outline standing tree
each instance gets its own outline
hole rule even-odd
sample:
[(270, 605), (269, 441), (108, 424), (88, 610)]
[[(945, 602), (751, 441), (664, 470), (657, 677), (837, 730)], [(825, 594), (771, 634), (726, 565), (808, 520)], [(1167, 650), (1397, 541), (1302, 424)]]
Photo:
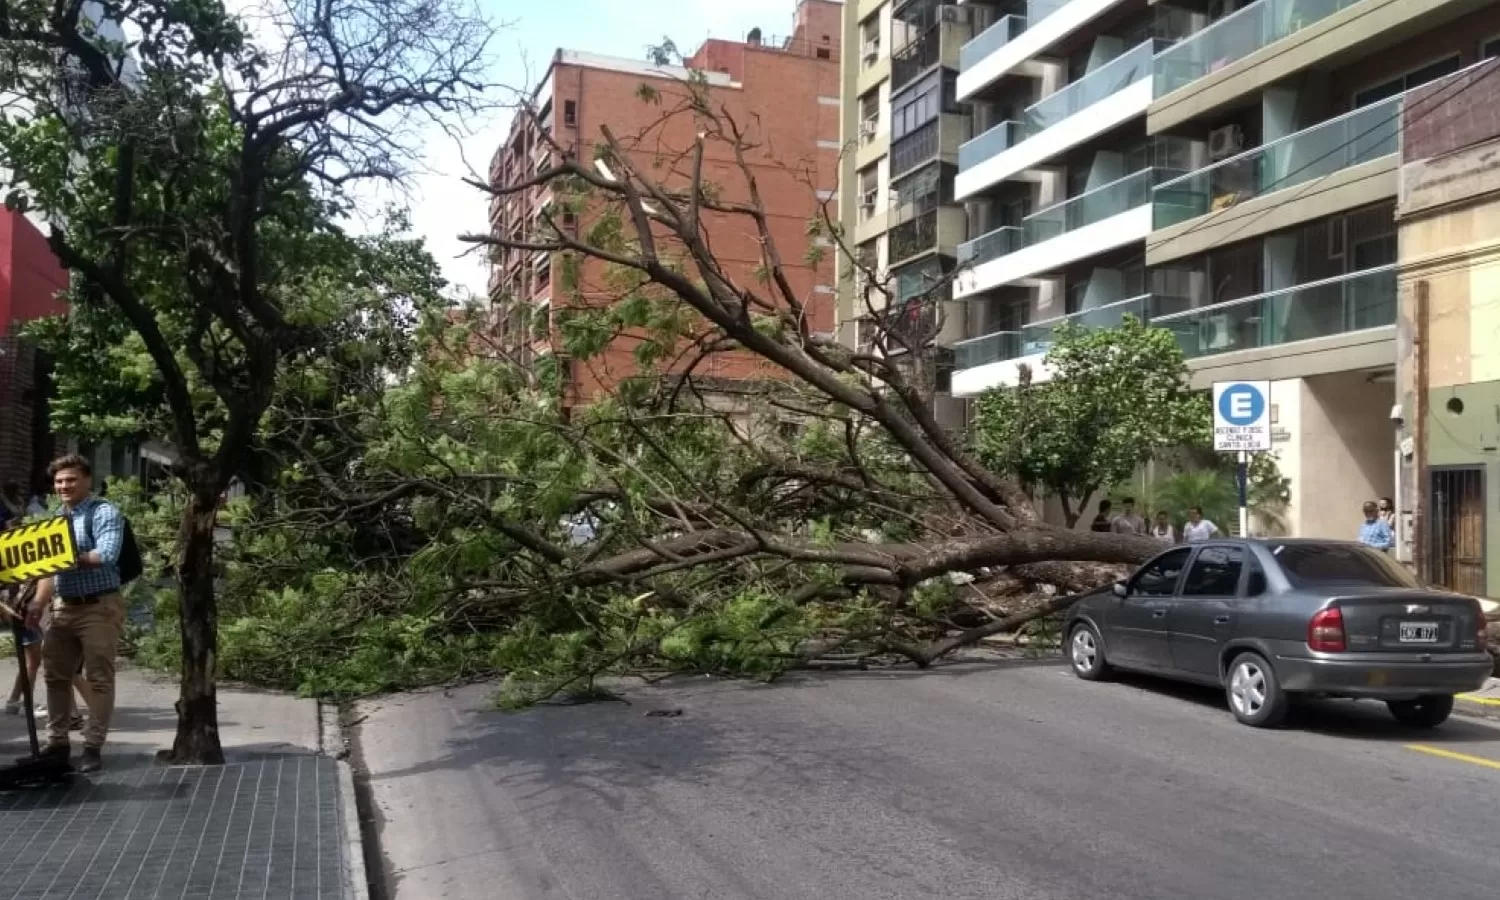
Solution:
[(991, 390), (979, 398), (974, 418), (974, 439), (979, 457), (995, 471), (1012, 475), (1030, 490), (1042, 490), (1059, 498), (1070, 529), (1098, 491), (1124, 481), (1151, 458), (1186, 447), (1201, 447), (1210, 434), (1210, 405), (1201, 392), (1190, 391), (1183, 354), (1169, 330), (1147, 328), (1135, 317), (1127, 317), (1119, 328), (1093, 330), (1071, 325), (1060, 326), (1045, 359), (1053, 374), (1045, 384), (1033, 384), (1028, 370), (1017, 387)]
[(11, 175), (8, 206), (38, 212), (50, 222), (49, 243), (71, 276), (72, 342), (99, 350), (90, 370), (68, 373), (75, 383), (101, 377), (123, 342), (149, 356), (152, 381), (186, 495), (174, 563), (181, 611), (182, 664), (178, 730), (169, 758), (180, 763), (221, 763), (215, 699), (216, 627), (213, 531), (221, 498), (233, 479), (253, 473), (263, 452), (262, 425), (288, 367), (321, 351), (357, 295), (389, 310), (414, 285), (372, 261), (371, 248), (344, 235), (339, 219), (351, 209), (343, 191), (366, 180), (399, 180), (415, 158), (415, 126), (428, 116), (462, 114), (479, 103), (479, 77), (489, 30), (485, 22), (438, 0), (291, 0), (259, 10), (259, 23), (278, 46), (257, 48), (243, 25), (217, 1), (149, 0), (127, 4), (78, 0), (16, 0), (0, 8), (0, 90), (17, 99), (0, 123), (0, 163)]

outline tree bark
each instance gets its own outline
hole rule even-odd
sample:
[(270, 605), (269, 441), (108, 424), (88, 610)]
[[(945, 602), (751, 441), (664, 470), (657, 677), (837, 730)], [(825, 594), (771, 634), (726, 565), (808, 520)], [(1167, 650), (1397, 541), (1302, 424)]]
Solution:
[(224, 762), (217, 721), (216, 690), (217, 643), (216, 602), (214, 584), (214, 535), (218, 503), (218, 491), (194, 489), (184, 512), (180, 532), (181, 557), (177, 572), (180, 603), (180, 629), (182, 645), (182, 662), (180, 696), (177, 702), (178, 728), (169, 759), (173, 764), (220, 765)]

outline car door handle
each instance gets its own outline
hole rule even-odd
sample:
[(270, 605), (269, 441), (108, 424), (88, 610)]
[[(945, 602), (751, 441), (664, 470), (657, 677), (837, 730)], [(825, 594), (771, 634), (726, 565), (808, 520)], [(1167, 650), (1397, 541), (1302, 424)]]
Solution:
[(1167, 614), (1167, 610), (1163, 609), (1159, 609), (1152, 612), (1152, 618), (1164, 618)]
[(1219, 625), (1228, 624), (1232, 618), (1228, 615), (1222, 615), (1214, 617), (1214, 624)]

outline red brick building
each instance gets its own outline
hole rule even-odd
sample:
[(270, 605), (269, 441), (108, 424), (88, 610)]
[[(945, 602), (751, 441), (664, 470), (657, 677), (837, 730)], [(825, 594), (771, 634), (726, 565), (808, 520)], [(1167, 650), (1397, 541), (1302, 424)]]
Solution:
[[(543, 131), (558, 145), (591, 164), (604, 127), (631, 147), (631, 159), (652, 176), (685, 185), (685, 157), (701, 127), (691, 113), (669, 114), (688, 93), (681, 81), (692, 70), (703, 73), (714, 109), (726, 109), (754, 145), (747, 155), (770, 218), (773, 237), (794, 289), (809, 315), (811, 331), (833, 333), (835, 312), (833, 247), (815, 267), (805, 261), (810, 242), (806, 226), (836, 187), (839, 154), (841, 2), (801, 0), (790, 38), (768, 38), (754, 30), (744, 41), (707, 40), (686, 62), (687, 69), (560, 49), (532, 98), (537, 117), (518, 116), (508, 139), (491, 160), (490, 179), (497, 185), (513, 185), (545, 169), (554, 153)], [(495, 249), (489, 289), (501, 342), (524, 362), (554, 359), (566, 402), (584, 404), (640, 370), (632, 351), (640, 341), (622, 334), (604, 353), (586, 360), (567, 358), (559, 336), (557, 308), (567, 303), (604, 304), (619, 300), (619, 289), (608, 282), (604, 264), (588, 259), (578, 269), (577, 291), (565, 299), (557, 287), (562, 265), (559, 255)], [(737, 283), (758, 288), (756, 272), (763, 264), (762, 248), (748, 219), (708, 215), (704, 227), (717, 258)], [(552, 199), (549, 189), (536, 189), (492, 201), (491, 226), (495, 234), (523, 240), (540, 227), (539, 211)], [(708, 141), (703, 178), (719, 186), (726, 200), (746, 200), (746, 185), (727, 143)], [(777, 372), (750, 354), (726, 352), (695, 368), (694, 378), (735, 381), (776, 376)], [(558, 223), (567, 230), (588, 229), (592, 217), (586, 212)], [(643, 96), (642, 84), (655, 89), (656, 101)], [(686, 362), (664, 364), (667, 371)]]
[(19, 326), (27, 321), (64, 312), (67, 308), (59, 295), (67, 286), (68, 278), (37, 228), (21, 214), (0, 209), (0, 484), (13, 481), (24, 489), (32, 485), (51, 456), (53, 443), (47, 420), (47, 388), (45, 365), (35, 350), (18, 339)]

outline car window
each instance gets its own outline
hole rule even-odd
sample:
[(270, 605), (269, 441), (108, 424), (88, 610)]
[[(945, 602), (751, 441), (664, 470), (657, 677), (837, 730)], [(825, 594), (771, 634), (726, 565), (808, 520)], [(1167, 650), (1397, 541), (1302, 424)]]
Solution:
[(1234, 596), (1237, 592), (1244, 559), (1243, 548), (1231, 546), (1214, 546), (1201, 549), (1193, 561), (1186, 578), (1181, 592), (1183, 596)]
[(1272, 552), (1293, 587), (1306, 588), (1327, 585), (1343, 585), (1414, 588), (1420, 585), (1409, 572), (1379, 551), (1358, 545), (1329, 543), (1325, 544), (1286, 544), (1275, 547)]
[(1267, 588), (1267, 580), (1263, 569), (1258, 561), (1252, 556), (1249, 560), (1249, 571), (1247, 577), (1245, 597), (1254, 597), (1263, 594)]
[(1172, 596), (1178, 580), (1191, 552), (1191, 548), (1181, 548), (1166, 552), (1149, 563), (1140, 570), (1131, 584), (1130, 593), (1134, 595), (1159, 596)]

